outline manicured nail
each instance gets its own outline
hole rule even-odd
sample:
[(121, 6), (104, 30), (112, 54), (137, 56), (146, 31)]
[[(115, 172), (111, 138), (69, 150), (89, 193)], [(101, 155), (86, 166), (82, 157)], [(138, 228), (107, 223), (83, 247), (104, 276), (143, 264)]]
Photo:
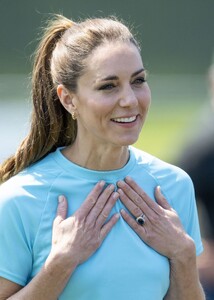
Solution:
[(124, 181), (121, 180), (117, 182), (117, 185), (121, 187), (124, 186), (125, 182), (124, 184)]
[(58, 203), (60, 204), (64, 202), (64, 196), (62, 195), (61, 194), (58, 198)]
[(161, 188), (162, 187), (158, 186), (156, 188), (158, 192), (158, 193), (163, 194), (161, 192)]
[(99, 184), (101, 186), (99, 187), (104, 187), (105, 183), (104, 179), (103, 181), (102, 179)]
[(119, 193), (118, 192), (114, 192), (113, 197), (114, 201), (115, 200), (119, 198)]
[(115, 213), (115, 218), (118, 219), (120, 218), (120, 214), (118, 212), (116, 215)]
[(122, 190), (123, 189), (118, 189), (117, 191), (120, 195), (124, 194)]
[(130, 176), (126, 176), (125, 179), (125, 181), (129, 181), (128, 182), (132, 181), (132, 178)]
[(114, 191), (115, 187), (114, 184), (109, 184), (108, 187), (109, 189), (113, 189)]

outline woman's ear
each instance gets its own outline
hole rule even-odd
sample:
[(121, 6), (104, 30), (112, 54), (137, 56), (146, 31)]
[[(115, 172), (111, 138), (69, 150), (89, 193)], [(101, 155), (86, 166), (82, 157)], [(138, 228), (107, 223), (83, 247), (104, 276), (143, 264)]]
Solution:
[(75, 94), (68, 90), (64, 85), (61, 84), (57, 86), (57, 94), (61, 103), (68, 112), (71, 113), (75, 111), (76, 111), (75, 100), (76, 97)]

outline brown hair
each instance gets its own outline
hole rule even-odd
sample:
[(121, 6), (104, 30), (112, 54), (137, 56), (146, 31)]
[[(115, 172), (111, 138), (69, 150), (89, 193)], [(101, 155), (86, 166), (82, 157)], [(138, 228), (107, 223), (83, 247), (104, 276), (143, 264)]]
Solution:
[(39, 160), (49, 153), (55, 150), (57, 147), (69, 145), (75, 140), (77, 131), (77, 122), (72, 119), (70, 115), (61, 104), (57, 95), (56, 88), (58, 84), (62, 84), (70, 90), (75, 91), (77, 87), (77, 80), (83, 73), (86, 67), (85, 62), (87, 58), (96, 47), (106, 42), (116, 41), (131, 42), (139, 49), (139, 45), (129, 30), (125, 25), (114, 18), (107, 18), (87, 19), (84, 21), (76, 23), (68, 19), (61, 15), (55, 15), (53, 19), (49, 22), (35, 54), (35, 58), (32, 75), (32, 92), (33, 108), (31, 120), (31, 127), (28, 135), (23, 141), (17, 150), (15, 155), (6, 160), (1, 166), (0, 173), (0, 182), (5, 181), (31, 164)]

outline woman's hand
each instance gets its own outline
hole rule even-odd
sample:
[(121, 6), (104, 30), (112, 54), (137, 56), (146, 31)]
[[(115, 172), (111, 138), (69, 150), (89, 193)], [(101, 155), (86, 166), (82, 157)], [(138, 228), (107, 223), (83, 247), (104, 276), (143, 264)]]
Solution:
[[(178, 216), (174, 209), (170, 206), (162, 194), (158, 186), (155, 191), (155, 196), (157, 203), (150, 198), (129, 176), (123, 181), (118, 181), (118, 190), (121, 200), (134, 217), (132, 217), (124, 210), (121, 211), (122, 216), (125, 220), (139, 236), (147, 244), (161, 254), (172, 260), (175, 258), (177, 259), (186, 253), (191, 250), (189, 254), (194, 255), (194, 241), (187, 235), (182, 226)], [(134, 219), (144, 214), (145, 223), (141, 225)]]
[(114, 185), (109, 185), (104, 189), (105, 182), (101, 181), (94, 187), (80, 208), (71, 216), (67, 218), (67, 202), (64, 196), (59, 196), (59, 203), (56, 217), (53, 223), (52, 248), (50, 253), (43, 267), (29, 283), (24, 287), (18, 285), (6, 279), (0, 278), (0, 299), (28, 300), (39, 299), (51, 300), (58, 299), (70, 278), (78, 265), (89, 258), (101, 244), (108, 233), (118, 220), (119, 214), (114, 215), (106, 222), (111, 210), (119, 196), (118, 192), (114, 192)]
[(71, 216), (67, 218), (67, 202), (64, 196), (59, 196), (59, 203), (56, 217), (53, 224), (52, 249), (50, 255), (53, 258), (60, 258), (60, 261), (67, 267), (71, 264), (71, 267), (76, 266), (89, 258), (99, 247), (109, 232), (118, 220), (120, 215), (118, 214), (113, 215), (107, 223), (106, 221), (115, 203), (119, 196), (118, 192), (114, 192), (114, 185), (109, 185), (104, 189), (105, 182), (102, 181), (97, 183), (80, 208)]
[[(161, 254), (169, 258), (170, 264), (170, 286), (166, 295), (163, 299), (168, 300), (193, 300), (191, 299), (200, 300), (205, 299), (205, 297), (199, 281), (196, 263), (196, 256), (194, 243), (190, 236), (184, 231), (178, 216), (174, 209), (170, 206), (162, 194), (158, 186), (155, 191), (155, 196), (157, 203), (150, 198), (129, 176), (123, 181), (118, 182), (118, 190), (121, 200), (134, 217), (134, 218), (124, 210), (120, 212), (127, 223), (128, 223), (144, 242)], [(135, 219), (143, 214), (144, 216), (144, 224), (140, 225)]]

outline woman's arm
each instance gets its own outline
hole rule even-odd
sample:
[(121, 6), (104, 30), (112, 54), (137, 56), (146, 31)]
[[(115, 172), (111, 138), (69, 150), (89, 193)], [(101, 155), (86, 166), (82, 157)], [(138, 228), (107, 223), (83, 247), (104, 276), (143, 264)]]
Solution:
[(213, 290), (214, 288), (214, 255), (214, 239), (209, 238), (211, 239), (206, 238), (208, 239), (203, 239), (204, 251), (202, 255), (198, 258), (197, 264), (198, 266), (200, 279), (202, 283), (203, 286), (203, 283), (205, 287), (211, 290)]
[(124, 219), (140, 237), (147, 244), (161, 254), (169, 258), (170, 265), (170, 286), (167, 294), (164, 300), (204, 300), (205, 297), (199, 281), (198, 273), (196, 263), (196, 253), (194, 243), (192, 239), (184, 230), (177, 214), (173, 208), (168, 203), (161, 193), (160, 188), (157, 188), (155, 192), (157, 203), (150, 198), (131, 178), (127, 177), (125, 181), (118, 182), (118, 191), (120, 195), (120, 199), (135, 218), (139, 217), (140, 215), (144, 214), (145, 222), (143, 226), (137, 223), (135, 219), (123, 209), (121, 213)]
[(23, 288), (20, 286), (6, 279), (0, 279), (0, 300), (10, 299), (11, 300), (53, 300), (57, 299), (63, 290), (72, 274), (78, 265), (87, 260), (100, 246), (107, 235), (119, 218), (119, 214), (113, 215), (107, 223), (106, 221), (119, 195), (117, 192), (114, 192), (114, 186), (110, 185), (104, 189), (104, 181), (97, 183), (80, 208), (71, 216), (66, 219), (67, 211), (67, 200), (62, 196), (59, 197), (59, 203), (56, 217), (53, 224), (52, 247), (51, 251), (41, 271)]
[(205, 296), (199, 280), (198, 272), (196, 264), (195, 251), (195, 247), (190, 245), (189, 249), (187, 249), (187, 253), (185, 253), (180, 257), (170, 260), (170, 286), (168, 291), (164, 299), (165, 300), (178, 300), (183, 299), (187, 300), (191, 299), (198, 300), (205, 300)]
[(0, 278), (0, 300), (4, 300), (8, 299), (13, 300), (29, 300), (34, 299), (49, 300), (56, 300), (64, 288), (68, 280), (72, 274), (75, 269), (75, 266), (68, 268), (66, 265), (63, 269), (61, 262), (57, 258), (54, 262), (54, 260), (47, 261), (42, 269), (33, 279), (29, 284), (23, 287), (11, 281), (7, 280), (3, 278)]
[[(16, 293), (8, 297), (0, 298), (1, 300), (5, 299), (14, 300), (29, 300), (33, 299), (48, 300), (56, 300), (66, 285), (76, 266), (67, 266), (63, 266), (60, 259), (52, 260), (46, 262), (41, 271), (33, 279), (29, 284), (22, 288)], [(15, 284), (11, 282), (5, 282), (4, 288), (1, 292), (1, 294), (5, 295), (5, 289), (7, 289), (8, 293), (9, 296), (14, 288), (15, 288)], [(1, 280), (0, 283), (1, 285)]]

